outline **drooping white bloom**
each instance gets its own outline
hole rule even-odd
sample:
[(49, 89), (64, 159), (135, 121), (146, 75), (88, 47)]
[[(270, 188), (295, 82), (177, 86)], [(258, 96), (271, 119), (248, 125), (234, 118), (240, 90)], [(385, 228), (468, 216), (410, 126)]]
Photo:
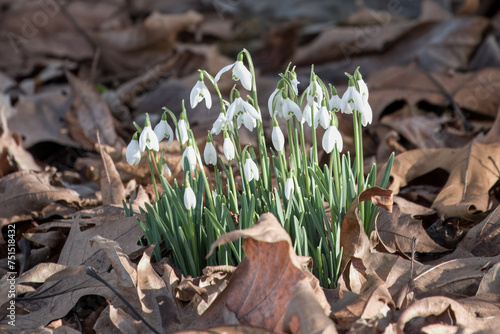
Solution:
[(221, 112), (218, 117), (216, 121), (215, 121), (211, 130), (211, 133), (214, 134), (218, 135), (221, 131), (222, 130), (226, 128), (226, 122), (227, 124), (226, 115), (222, 112)]
[(256, 120), (252, 117), (251, 117), (249, 113), (245, 112), (246, 113), (239, 114), (237, 118), (237, 124), (238, 130), (241, 126), (241, 124), (244, 124), (246, 128), (250, 131), (254, 131), (253, 130), (256, 126)]
[(234, 146), (230, 138), (225, 136), (223, 144), (223, 148), (224, 154), (227, 160), (229, 161), (235, 158), (235, 151)]
[(291, 80), (292, 86), (292, 88), (296, 96), (297, 94), (298, 96), (298, 84), (299, 84), (301, 83), (297, 80), (296, 76)]
[(173, 131), (167, 121), (162, 119), (156, 126), (154, 129), (154, 131), (159, 141), (161, 141), (165, 138), (168, 138), (168, 146), (172, 145), (174, 134), (173, 136)]
[(342, 137), (340, 133), (337, 128), (333, 125), (329, 125), (331, 126), (325, 131), (323, 138), (322, 143), (323, 148), (326, 153), (331, 153), (331, 152), (336, 145), (338, 151), (341, 152), (343, 147), (343, 142)]
[(216, 165), (217, 163), (217, 155), (215, 147), (213, 143), (214, 142), (211, 142), (207, 141), (204, 151), (204, 159), (206, 164), (209, 165)]
[(361, 95), (356, 89), (354, 85), (349, 85), (349, 86), (343, 96), (341, 102), (341, 109), (342, 113), (348, 114), (352, 114), (354, 109), (358, 110), (360, 113), (363, 108), (363, 101)]
[(362, 79), (358, 79), (357, 82), (359, 86), (360, 90), (360, 93), (363, 98), (364, 99), (368, 100), (369, 94), (368, 88), (364, 80)]
[(182, 167), (184, 171), (188, 171), (193, 172), (196, 168), (196, 164), (197, 160), (196, 155), (194, 149), (191, 145), (188, 145), (184, 151), (182, 157)]
[[(301, 121), (302, 123), (307, 122), (307, 123), (311, 128), (313, 125), (313, 120), (315, 120), (317, 116), (316, 116), (319, 110), (319, 106), (317, 102), (315, 101), (311, 104), (313, 105), (306, 104), (302, 114), (302, 118)], [(316, 123), (314, 127), (317, 127)]]
[(310, 105), (314, 102), (313, 101), (321, 103), (321, 102), (323, 98), (323, 92), (320, 84), (315, 80), (314, 80), (310, 82), (310, 84), (306, 90), (307, 91), (306, 96), (307, 100), (307, 104)]
[(336, 112), (340, 111), (342, 102), (341, 98), (336, 94), (334, 96), (333, 94), (329, 101), (329, 109), (334, 112)]
[(271, 117), (272, 118), (275, 112), (277, 116), (278, 115), (284, 116), (281, 114), (282, 110), (283, 100), (282, 93), (282, 89), (280, 89), (276, 88), (271, 95), (268, 100), (268, 110)]
[(325, 129), (327, 129), (330, 123), (330, 113), (326, 107), (327, 106), (322, 106), (316, 114), (315, 117), (315, 123), (314, 121), (315, 127), (317, 127), (319, 123)]
[(141, 152), (139, 147), (139, 143), (137, 137), (137, 133), (135, 133), (126, 150), (126, 160), (128, 164), (132, 166), (134, 165), (138, 165), (141, 159)]
[(373, 115), (371, 107), (368, 102), (369, 101), (367, 101), (363, 103), (363, 109), (360, 111), (361, 115), (361, 122), (363, 126), (367, 126), (367, 124), (371, 124), (372, 122)]
[(240, 97), (236, 97), (228, 108), (226, 117), (228, 121), (228, 122), (232, 120), (234, 116), (238, 116), (246, 112), (253, 118), (256, 120), (262, 120), (261, 115), (257, 111), (253, 105), (244, 100)]
[(284, 142), (285, 144), (284, 136), (280, 127), (276, 124), (277, 125), (273, 126), (272, 135), (272, 139), (273, 145), (277, 152), (278, 151), (282, 151), (284, 148)]
[(194, 192), (188, 183), (187, 185), (184, 192), (184, 204), (187, 210), (194, 209), (196, 206), (196, 197)]
[(177, 140), (181, 142), (182, 145), (186, 143), (188, 139), (188, 136), (186, 124), (184, 119), (180, 119), (178, 122), (177, 128), (176, 135)]
[(292, 178), (288, 178), (285, 183), (285, 196), (288, 201), (290, 199), (291, 195), (294, 191), (294, 182)]
[(170, 177), (172, 175), (171, 171), (166, 162), (163, 165), (163, 169), (166, 174)]
[(234, 63), (226, 66), (221, 69), (216, 75), (214, 81), (216, 83), (218, 82), (222, 74), (228, 71), (232, 68), (232, 76), (233, 80), (237, 81), (239, 80), (244, 88), (248, 90), (252, 90), (252, 76), (249, 70), (245, 66), (241, 60), (238, 60)]
[(293, 116), (295, 115), (295, 117), (300, 121), (303, 117), (302, 111), (301, 111), (299, 106), (293, 101), (289, 98), (287, 98), (283, 100), (282, 105), (282, 109), (281, 113), (284, 118), (288, 120)]
[(149, 125), (146, 125), (140, 135), (139, 140), (139, 147), (141, 152), (143, 152), (147, 148), (151, 150), (158, 151), (159, 151), (159, 144), (158, 139), (150, 124), (146, 123)]
[(244, 170), (245, 176), (248, 182), (252, 181), (254, 178), (257, 182), (259, 179), (259, 171), (257, 166), (253, 160), (249, 157), (245, 160)]
[(206, 106), (209, 110), (210, 109), (212, 105), (212, 100), (211, 95), (203, 80), (198, 80), (194, 87), (192, 89), (190, 95), (190, 100), (191, 108), (194, 109), (198, 104), (200, 102), (204, 99), (205, 99)]

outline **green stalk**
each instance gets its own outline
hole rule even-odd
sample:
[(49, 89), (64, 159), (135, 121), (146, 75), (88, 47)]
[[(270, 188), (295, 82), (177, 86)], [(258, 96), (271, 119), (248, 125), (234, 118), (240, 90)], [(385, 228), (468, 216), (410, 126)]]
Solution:
[(146, 151), (147, 153), (150, 170), (152, 181), (154, 188), (156, 199), (157, 200), (159, 200), (159, 195), (155, 179), (155, 175), (153, 167), (152, 159), (151, 158), (149, 149), (146, 146)]

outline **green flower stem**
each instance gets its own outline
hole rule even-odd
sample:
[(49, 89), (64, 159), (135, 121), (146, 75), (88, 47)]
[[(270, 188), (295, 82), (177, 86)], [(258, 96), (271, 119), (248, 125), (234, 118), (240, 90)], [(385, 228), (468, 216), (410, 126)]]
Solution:
[(317, 143), (316, 136), (317, 138), (314, 116), (314, 108), (311, 104), (311, 113), (312, 125), (311, 129), (312, 135), (312, 141), (313, 145), (311, 155), (312, 165), (318, 165), (318, 156)]
[(195, 233), (194, 228), (194, 224), (192, 214), (192, 209), (191, 209), (189, 210), (188, 211), (188, 216), (190, 229), (189, 229), (191, 245), (192, 249), (192, 253), (194, 258), (194, 263), (196, 264), (196, 268), (194, 268), (196, 271), (196, 276), (200, 275), (199, 261), (198, 254), (197, 246), (198, 242), (198, 237), (197, 239)]
[(200, 70), (200, 71), (204, 76), (208, 78), (214, 87), (221, 103), (221, 108), (225, 115), (226, 113), (226, 107), (219, 88), (217, 83), (214, 82), (214, 78), (204, 70)]
[[(338, 162), (339, 158), (339, 153), (336, 146), (335, 145), (333, 153), (331, 151), (330, 158), (330, 173), (334, 172), (333, 173), (334, 180), (335, 186), (335, 192), (337, 200), (338, 202), (340, 198), (340, 171)], [(333, 203), (332, 202), (331, 207), (332, 208), (340, 205), (340, 203), (335, 204)]]
[[(358, 110), (354, 110), (353, 114), (354, 126), (355, 145), (356, 155), (356, 171), (357, 173), (356, 178), (357, 178), (358, 196), (364, 189), (364, 170), (363, 155), (362, 132), (361, 125), (359, 117), (360, 117)], [(359, 208), (360, 216), (364, 222), (364, 205), (360, 205)]]
[(311, 192), (309, 182), (309, 174), (307, 160), (307, 156), (306, 149), (304, 132), (303, 125), (301, 122), (299, 125), (302, 151), (302, 165), (301, 163), (302, 170), (301, 170), (304, 174), (305, 183), (306, 189), (306, 194), (308, 198), (311, 196)]
[(155, 177), (154, 169), (153, 168), (153, 163), (150, 155), (150, 151), (147, 147), (146, 149), (150, 170), (152, 181), (154, 188), (156, 199), (157, 200), (159, 200), (159, 194), (157, 188)]

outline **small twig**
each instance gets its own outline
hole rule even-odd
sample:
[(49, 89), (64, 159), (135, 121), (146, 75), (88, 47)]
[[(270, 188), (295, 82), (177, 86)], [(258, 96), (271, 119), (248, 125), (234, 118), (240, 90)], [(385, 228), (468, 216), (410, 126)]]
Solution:
[(158, 331), (147, 322), (142, 316), (119, 292), (106, 281), (98, 275), (94, 268), (90, 267), (88, 267), (86, 271), (86, 274), (97, 280), (102, 283), (112, 291), (134, 314), (137, 317), (152, 331), (157, 334), (161, 333)]

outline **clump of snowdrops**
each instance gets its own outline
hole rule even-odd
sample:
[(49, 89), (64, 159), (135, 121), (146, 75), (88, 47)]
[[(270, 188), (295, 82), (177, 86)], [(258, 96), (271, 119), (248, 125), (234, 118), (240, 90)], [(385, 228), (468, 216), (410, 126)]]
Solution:
[[(300, 95), (296, 71), (289, 65), (267, 102), (272, 124), (271, 143), (266, 142), (258, 99), (253, 62), (248, 51), (242, 50), (234, 63), (223, 68), (213, 77), (204, 70), (199, 70), (199, 78), (191, 91), (190, 105), (193, 109), (203, 101), (208, 109), (212, 108), (212, 96), (205, 82), (213, 86), (220, 103), (219, 115), (207, 137), (202, 159), (201, 151), (189, 126), (188, 115), (183, 102), (179, 119), (166, 107), (161, 120), (153, 129), (148, 114), (143, 128), (134, 123), (137, 129), (126, 151), (127, 162), (132, 165), (140, 163), (142, 152), (146, 152), (157, 200), (145, 210), (145, 220), (139, 222), (149, 244), (156, 243), (155, 258), (161, 260), (161, 243), (185, 275), (199, 276), (204, 267), (214, 265), (237, 265), (244, 257), (241, 240), (218, 247), (213, 255), (206, 257), (211, 244), (221, 235), (233, 230), (248, 228), (265, 212), (272, 212), (292, 238), (296, 253), (313, 258), (313, 271), (323, 287), (335, 287), (338, 278), (342, 251), (339, 241), (341, 225), (347, 210), (357, 195), (367, 188), (375, 185), (376, 168), (374, 164), (365, 179), (363, 164), (362, 128), (372, 122), (372, 111), (368, 102), (369, 91), (358, 69), (351, 75), (347, 74), (348, 88), (341, 98), (332, 84), (327, 87), (312, 69), (308, 86)], [(171, 175), (165, 160), (164, 151), (159, 152), (159, 141), (168, 139), (168, 145), (172, 144), (175, 135), (182, 152), (183, 182), (168, 183), (165, 175)], [(355, 160), (351, 161), (350, 153), (342, 154), (343, 140), (338, 128), (337, 112), (352, 114), (355, 137)], [(377, 208), (369, 202), (360, 203), (359, 212), (367, 234), (372, 232)], [(222, 96), (217, 83), (222, 75), (231, 75), (236, 83), (227, 99)], [(241, 125), (253, 132), (258, 140), (258, 147), (240, 144), (239, 133)], [(213, 136), (223, 137), (223, 154), (219, 155), (215, 147)], [(318, 157), (321, 149), (329, 155), (329, 162), (321, 166)], [(392, 160), (391, 156), (380, 186), (386, 187)], [(278, 122), (281, 117), (286, 121), (286, 138)], [(205, 170), (212, 171), (216, 182), (209, 182)], [(321, 125), (325, 130), (323, 137), (318, 139), (317, 129)], [(305, 136), (312, 136), (312, 147), (306, 146)], [(163, 189), (161, 193), (157, 190), (156, 175)], [(131, 214), (131, 208), (125, 205), (127, 213)], [(169, 124), (169, 117), (176, 133)]]

